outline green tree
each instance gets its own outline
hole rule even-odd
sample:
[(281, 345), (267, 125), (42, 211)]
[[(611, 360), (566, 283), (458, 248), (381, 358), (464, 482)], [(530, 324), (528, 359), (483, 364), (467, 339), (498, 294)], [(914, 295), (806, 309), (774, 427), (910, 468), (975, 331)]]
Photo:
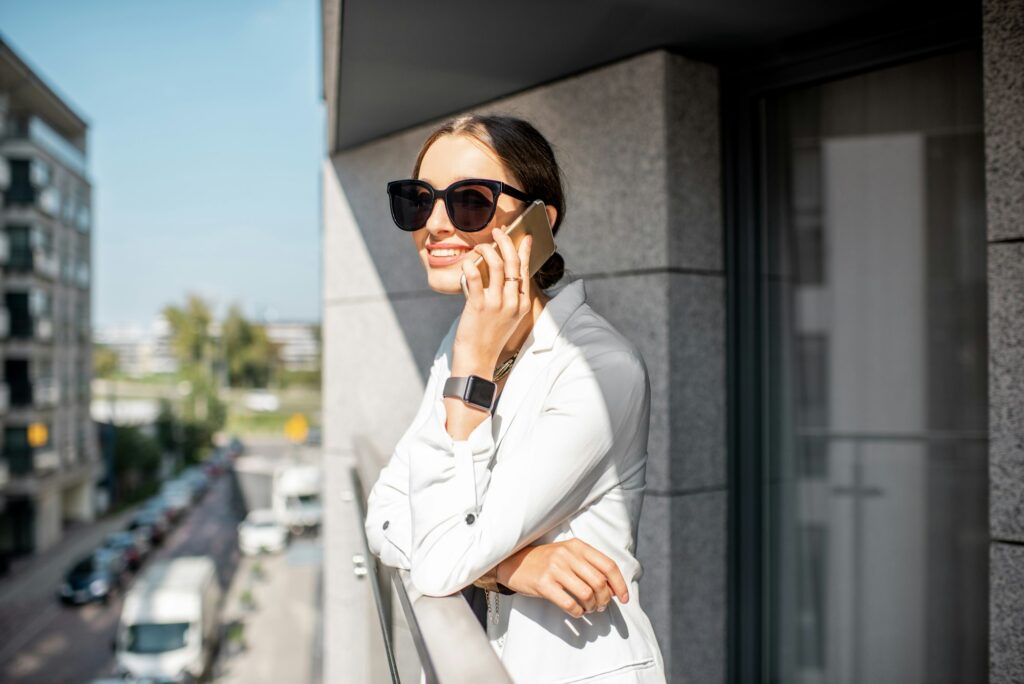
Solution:
[(280, 365), (278, 346), (268, 338), (264, 326), (250, 322), (244, 316), (239, 306), (235, 304), (230, 307), (221, 327), (222, 345), (227, 366), (227, 376), (228, 384), (233, 387), (267, 387), (278, 373)]
[(206, 363), (211, 360), (210, 356), (212, 339), (210, 333), (212, 316), (209, 304), (197, 294), (188, 294), (184, 308), (171, 305), (164, 306), (163, 314), (172, 329), (172, 347), (182, 369)]
[(94, 374), (96, 377), (107, 378), (112, 378), (119, 369), (119, 356), (116, 351), (102, 344), (95, 343), (93, 347), (93, 362)]
[(188, 390), (184, 397), (183, 408), (180, 425), (175, 425), (173, 415), (160, 427), (162, 441), (174, 443), (180, 448), (185, 461), (189, 463), (198, 462), (212, 446), (212, 435), (226, 423), (226, 407), (219, 397), (218, 381), (214, 369), (220, 361), (216, 342), (211, 331), (213, 319), (210, 305), (198, 295), (189, 294), (183, 307), (168, 305), (164, 307), (163, 313), (171, 328), (171, 343), (179, 364), (179, 379), (185, 382)]
[(160, 449), (156, 439), (146, 434), (136, 426), (116, 426), (114, 437), (114, 469), (116, 474), (118, 497), (122, 502), (134, 501), (151, 493), (156, 486), (159, 474), (160, 458)]

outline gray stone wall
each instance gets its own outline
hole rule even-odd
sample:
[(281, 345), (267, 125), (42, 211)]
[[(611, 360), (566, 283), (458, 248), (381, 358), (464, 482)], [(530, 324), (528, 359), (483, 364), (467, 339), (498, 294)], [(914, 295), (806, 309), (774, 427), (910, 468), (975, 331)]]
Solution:
[[(715, 68), (657, 51), (531, 90), (479, 108), (529, 118), (552, 141), (565, 175), (569, 207), (558, 240), (571, 277), (585, 278), (591, 305), (634, 341), (646, 359), (652, 383), (652, 427), (649, 447), (648, 492), (641, 521), (638, 552), (644, 567), (640, 599), (655, 625), (673, 682), (719, 683), (725, 678), (726, 612), (725, 314), (719, 148), (717, 74)], [(437, 345), (461, 306), (458, 298), (430, 293), (409, 239), (390, 223), (383, 191), (385, 181), (408, 175), (419, 146), (433, 126), (425, 126), (386, 137), (336, 156), (324, 166), (324, 426), (328, 481), (343, 482), (338, 472), (358, 461), (368, 486), (408, 422), (422, 392), (424, 376)], [(350, 504), (328, 496), (325, 643), (350, 643), (351, 631), (336, 614), (341, 603), (361, 600), (345, 565), (349, 546), (330, 531), (347, 529)], [(351, 449), (352, 440), (363, 435), (382, 457), (360, 460)], [(341, 656), (328, 653), (325, 676), (342, 671)]]
[(990, 523), (992, 540), (990, 578), (990, 681), (996, 684), (1024, 681), (1024, 2), (1020, 0), (985, 0), (983, 29), (988, 232), (990, 455)]

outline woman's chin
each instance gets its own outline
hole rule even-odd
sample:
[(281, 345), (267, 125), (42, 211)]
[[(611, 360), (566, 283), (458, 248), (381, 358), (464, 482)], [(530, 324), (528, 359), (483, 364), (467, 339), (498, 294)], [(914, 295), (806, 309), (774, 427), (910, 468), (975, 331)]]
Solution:
[(445, 272), (431, 269), (428, 273), (428, 286), (434, 291), (443, 294), (462, 294), (461, 279), (462, 272), (461, 269), (453, 269), (449, 272)]

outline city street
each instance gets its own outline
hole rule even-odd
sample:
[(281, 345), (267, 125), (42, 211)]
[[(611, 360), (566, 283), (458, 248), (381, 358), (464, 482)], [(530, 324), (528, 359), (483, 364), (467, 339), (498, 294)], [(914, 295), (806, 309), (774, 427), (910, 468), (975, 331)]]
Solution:
[[(42, 555), (0, 583), (0, 681), (37, 684), (80, 683), (113, 673), (112, 643), (123, 597), (119, 592), (105, 605), (95, 603), (76, 608), (62, 606), (55, 596), (60, 578), (74, 560), (88, 552), (107, 531), (120, 528), (130, 515), (123, 514), (117, 518), (88, 526), (88, 531), (71, 530), (57, 548)], [(239, 560), (236, 539), (239, 517), (230, 476), (221, 476), (204, 497), (146, 562), (141, 571), (155, 559), (186, 555), (210, 555), (215, 559), (222, 588), (229, 586)]]

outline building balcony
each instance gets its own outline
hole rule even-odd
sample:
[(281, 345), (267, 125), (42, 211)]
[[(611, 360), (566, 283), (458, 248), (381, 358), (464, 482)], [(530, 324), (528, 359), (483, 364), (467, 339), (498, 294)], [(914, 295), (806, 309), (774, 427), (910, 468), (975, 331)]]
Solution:
[(33, 469), (36, 473), (59, 470), (61, 466), (61, 461), (60, 456), (57, 450), (51, 447), (47, 447), (34, 451), (33, 456)]
[(46, 253), (40, 250), (36, 250), (32, 259), (32, 268), (35, 273), (54, 281), (58, 276), (60, 271), (60, 266), (59, 261), (56, 255)]
[(0, 415), (4, 415), (8, 412), (10, 405), (10, 386), (6, 383), (0, 383)]
[(53, 337), (54, 328), (52, 319), (48, 318), (38, 318), (35, 320), (34, 331), (34, 337), (38, 340), (47, 342), (52, 341)]
[(5, 459), (0, 459), (0, 489), (3, 489), (8, 484), (10, 480), (10, 476), (9, 467)]
[(5, 339), (9, 336), (10, 330), (10, 316), (8, 310), (4, 307), (0, 307), (0, 339)]
[(5, 265), (8, 263), (10, 256), (10, 244), (9, 237), (6, 232), (0, 232), (0, 265)]
[(51, 408), (59, 404), (60, 398), (60, 386), (53, 378), (37, 379), (33, 387), (33, 403), (35, 407), (40, 409)]

